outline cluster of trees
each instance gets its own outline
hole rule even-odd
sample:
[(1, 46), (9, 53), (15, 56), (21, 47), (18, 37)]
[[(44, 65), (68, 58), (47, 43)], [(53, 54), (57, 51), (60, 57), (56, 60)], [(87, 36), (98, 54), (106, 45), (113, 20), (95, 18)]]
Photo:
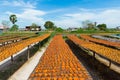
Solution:
[(94, 23), (88, 20), (85, 21), (84, 22), (83, 20), (82, 25), (84, 29), (93, 30), (91, 29), (97, 30), (95, 29), (100, 30), (106, 31), (105, 30), (107, 29), (107, 25), (103, 23), (104, 24), (98, 24), (97, 26), (97, 22), (94, 22)]
[(39, 26), (35, 23), (32, 23), (31, 28), (37, 28)]
[(11, 31), (17, 31), (19, 26), (16, 24), (15, 24), (17, 21), (17, 16), (14, 14), (12, 14), (12, 16), (11, 14), (9, 18), (13, 25), (12, 26), (10, 30)]
[[(93, 30), (101, 30), (105, 31), (107, 29), (107, 25), (103, 23), (104, 24), (98, 24), (97, 26), (97, 22), (94, 22), (94, 23), (88, 20), (84, 21), (82, 23), (84, 29)], [(44, 25), (45, 28), (49, 30), (55, 30), (61, 32), (63, 31), (63, 29), (54, 25), (54, 23), (50, 21), (46, 21)]]
[(45, 28), (49, 30), (55, 30), (56, 28), (56, 27), (53, 22), (49, 21), (46, 21), (44, 25)]
[(61, 27), (57, 27), (52, 21), (46, 21), (44, 25), (44, 27), (48, 30), (54, 30), (58, 32), (63, 32), (64, 31)]
[(107, 25), (105, 24), (99, 24), (96, 26), (100, 29), (98, 30), (104, 30), (104, 32), (107, 28)]

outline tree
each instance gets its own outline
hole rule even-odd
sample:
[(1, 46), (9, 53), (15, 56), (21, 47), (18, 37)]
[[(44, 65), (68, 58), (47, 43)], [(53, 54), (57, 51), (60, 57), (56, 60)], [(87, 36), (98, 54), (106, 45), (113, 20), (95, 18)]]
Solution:
[(54, 23), (50, 21), (46, 21), (44, 25), (45, 28), (48, 29), (52, 29), (53, 30), (55, 28)]
[(92, 23), (88, 23), (87, 26), (88, 24), (88, 28), (86, 29), (90, 29), (90, 30), (95, 28), (95, 25)]
[(34, 28), (35, 31), (38, 26), (36, 23), (35, 23), (32, 23), (31, 27), (29, 28)]
[(11, 22), (12, 22), (14, 25), (16, 21), (17, 23), (17, 18), (15, 14), (11, 14), (13, 15), (9, 15), (11, 16), (9, 17)]
[(60, 27), (55, 29), (57, 30), (55, 31), (59, 32), (63, 32), (64, 30)]
[(84, 29), (90, 29), (88, 30), (95, 29), (95, 24), (89, 20), (86, 20), (82, 22), (82, 25)]
[(57, 28), (57, 26), (53, 26), (53, 30), (56, 30)]
[(99, 28), (98, 29), (102, 30), (106, 30), (107, 29), (107, 25), (105, 24), (100, 24), (96, 26)]
[(10, 28), (10, 31), (17, 31), (19, 26), (15, 24)]
[(90, 20), (84, 20), (86, 21), (82, 21), (82, 25), (84, 29), (88, 28), (88, 24), (92, 23), (91, 22)]
[(17, 31), (19, 26), (15, 24), (17, 21), (17, 16), (14, 14), (12, 14), (12, 16), (11, 14), (9, 18), (13, 25), (10, 30), (11, 31)]
[(3, 20), (2, 23), (4, 30), (5, 32), (8, 27), (9, 27), (10, 23), (9, 21)]

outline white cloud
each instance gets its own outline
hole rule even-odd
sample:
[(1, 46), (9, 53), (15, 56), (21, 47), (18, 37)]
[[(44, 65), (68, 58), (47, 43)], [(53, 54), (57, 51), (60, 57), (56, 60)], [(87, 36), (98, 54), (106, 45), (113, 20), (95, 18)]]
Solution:
[(18, 15), (17, 13), (18, 17), (23, 18), (29, 18), (37, 16), (36, 17), (42, 16), (46, 14), (44, 11), (32, 9), (25, 9), (23, 13), (19, 14)]
[(2, 3), (3, 6), (9, 6), (18, 7), (31, 8), (35, 8), (36, 2), (31, 2), (29, 1), (25, 2), (22, 0), (18, 0), (8, 1), (4, 0)]
[(57, 26), (60, 27), (65, 28), (65, 29), (69, 27), (80, 27), (80, 22), (74, 20), (68, 19), (63, 19), (65, 20), (60, 20), (54, 21)]
[(86, 12), (82, 12), (84, 13), (80, 13), (70, 14), (65, 14), (66, 17), (70, 17), (75, 19), (76, 20), (84, 20), (91, 19), (96, 15), (94, 13)]
[(62, 18), (58, 19), (60, 20), (55, 21), (56, 23), (56, 25), (64, 26), (69, 27), (79, 27), (80, 26), (82, 21), (86, 20), (90, 20), (94, 22), (95, 21), (99, 23), (106, 23), (110, 29), (110, 26), (112, 28), (113, 27), (120, 26), (120, 9), (102, 9), (104, 10), (99, 9), (101, 10), (97, 10), (95, 11), (96, 10), (92, 11), (94, 10), (87, 10), (89, 11), (85, 10), (84, 12), (84, 10), (79, 12), (66, 14), (63, 15)]
[[(25, 10), (21, 13), (5, 12), (7, 13), (5, 14), (11, 15), (12, 14), (16, 14), (16, 17), (17, 15), (19, 25), (24, 24), (25, 25), (31, 25), (33, 22), (39, 24), (43, 24), (44, 23), (44, 19), (41, 17), (47, 13), (45, 12), (40, 10), (30, 9), (23, 9)], [(27, 24), (25, 24), (25, 23), (26, 23)]]
[(50, 14), (51, 13), (52, 14), (53, 13), (57, 13), (63, 11), (65, 11), (65, 9), (55, 9), (57, 10), (53, 10), (46, 12)]

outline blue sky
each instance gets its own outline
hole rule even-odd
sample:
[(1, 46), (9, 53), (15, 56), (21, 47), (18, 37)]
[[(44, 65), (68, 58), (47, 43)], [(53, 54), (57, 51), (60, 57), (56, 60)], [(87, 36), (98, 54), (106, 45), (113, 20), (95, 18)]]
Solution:
[[(10, 21), (9, 20), (9, 16), (12, 14), (16, 14), (18, 19), (18, 22), (15, 24), (18, 24), (20, 28), (24, 28), (25, 26), (30, 25), (33, 23), (37, 23), (37, 24), (42, 26), (43, 29), (44, 22), (49, 20), (54, 22), (56, 26), (63, 27), (61, 28), (75, 27), (79, 27), (83, 26), (81, 24), (82, 21), (89, 20), (93, 22), (102, 23), (106, 23), (109, 28), (113, 28), (117, 26), (120, 26), (120, 4), (119, 6), (120, 0), (0, 0), (0, 22), (2, 22), (4, 20)], [(2, 24), (0, 23), (0, 24), (1, 26)]]

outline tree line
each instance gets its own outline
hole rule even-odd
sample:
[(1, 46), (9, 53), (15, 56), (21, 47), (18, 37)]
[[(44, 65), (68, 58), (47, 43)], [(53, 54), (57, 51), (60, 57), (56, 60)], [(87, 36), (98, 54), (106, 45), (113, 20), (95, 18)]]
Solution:
[[(103, 23), (104, 24), (98, 24), (97, 26), (97, 22), (94, 22), (94, 23), (88, 20), (86, 20), (82, 22), (82, 25), (83, 29), (92, 30), (96, 30), (97, 29), (105, 31), (107, 29), (107, 25)], [(58, 27), (51, 21), (46, 21), (44, 25), (45, 29), (50, 30), (62, 31), (64, 30), (60, 27)], [(17, 31), (19, 27), (16, 23), (18, 20), (17, 21), (17, 16), (15, 14), (11, 14), (13, 15), (10, 15), (9, 19), (12, 24), (13, 24), (11, 28), (10, 27), (10, 31)], [(2, 21), (2, 25), (3, 25), (5, 32), (7, 28), (8, 25), (9, 27), (9, 21)], [(31, 27), (34, 28), (36, 28), (38, 25), (36, 23), (32, 23)]]
[(99, 24), (96, 23), (98, 22), (91, 22), (90, 20), (86, 20), (82, 22), (82, 25), (84, 29), (93, 30), (101, 30), (105, 31), (107, 29), (107, 25), (105, 23)]

